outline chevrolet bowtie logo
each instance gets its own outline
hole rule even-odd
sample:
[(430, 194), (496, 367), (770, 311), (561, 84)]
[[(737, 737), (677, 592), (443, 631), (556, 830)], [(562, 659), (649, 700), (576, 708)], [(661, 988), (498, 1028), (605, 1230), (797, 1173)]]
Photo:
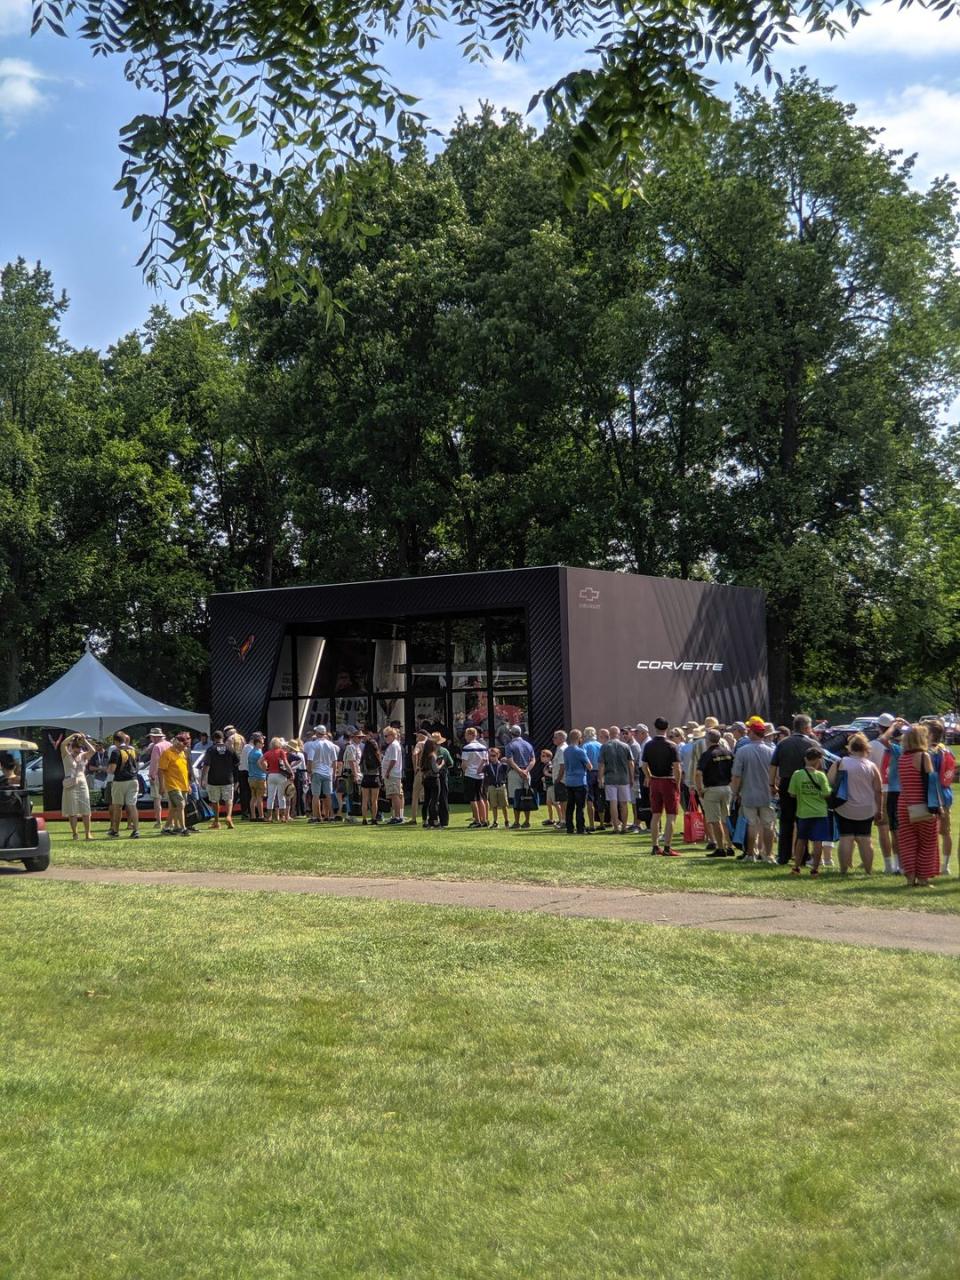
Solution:
[(579, 591), (579, 598), (585, 601), (592, 602), (598, 599), (600, 592), (592, 587), (587, 587)]

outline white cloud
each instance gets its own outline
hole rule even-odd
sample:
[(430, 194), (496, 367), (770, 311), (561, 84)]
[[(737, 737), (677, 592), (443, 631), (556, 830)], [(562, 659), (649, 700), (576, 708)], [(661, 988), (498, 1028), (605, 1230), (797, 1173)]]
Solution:
[(27, 36), (30, 30), (32, 15), (32, 7), (31, 0), (0, 0), (0, 36), (17, 35)]
[(26, 116), (47, 104), (47, 96), (39, 86), (51, 78), (27, 60), (15, 58), (0, 58), (0, 122), (10, 131)]
[(946, 174), (960, 178), (960, 92), (954, 93), (932, 85), (913, 84), (881, 100), (861, 103), (858, 109), (858, 122), (884, 128), (880, 141), (886, 148), (903, 150), (906, 155), (917, 153), (915, 173), (919, 182), (925, 183), (934, 177)]
[(798, 31), (792, 46), (784, 44), (781, 49), (795, 63), (798, 55), (816, 54), (831, 52), (848, 57), (890, 55), (918, 60), (939, 58), (960, 51), (960, 13), (954, 13), (941, 21), (937, 14), (921, 8), (915, 3), (902, 11), (893, 4), (875, 4), (868, 6), (870, 12), (851, 29), (841, 11), (836, 15), (847, 30), (847, 36), (831, 40), (823, 31), (814, 33)]
[[(481, 101), (491, 102), (498, 110), (507, 109), (525, 116), (531, 99), (535, 93), (549, 86), (562, 73), (538, 60), (534, 63), (508, 61), (496, 59), (486, 63), (464, 63), (458, 68), (456, 80), (444, 82), (434, 77), (401, 77), (403, 88), (421, 99), (416, 109), (426, 113), (431, 126), (445, 133), (452, 129), (461, 108), (472, 117), (477, 111)], [(535, 123), (543, 123), (542, 112), (533, 118)]]

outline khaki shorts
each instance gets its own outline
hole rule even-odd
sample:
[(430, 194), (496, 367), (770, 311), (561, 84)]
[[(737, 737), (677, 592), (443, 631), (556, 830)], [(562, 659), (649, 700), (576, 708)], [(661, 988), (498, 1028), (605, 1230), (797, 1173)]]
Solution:
[(223, 785), (207, 784), (207, 796), (209, 801), (214, 804), (225, 803), (231, 802), (234, 797), (234, 784), (229, 784)]
[(776, 815), (772, 806), (766, 805), (757, 807), (743, 805), (743, 812), (749, 826), (759, 826), (765, 829), (771, 829), (775, 826)]
[(171, 809), (182, 810), (185, 808), (187, 793), (174, 789), (170, 789), (168, 793), (169, 804)]
[(136, 780), (119, 781), (113, 780), (111, 785), (110, 800), (112, 806), (125, 807), (129, 810), (136, 809), (139, 792), (139, 787)]
[(730, 814), (731, 788), (727, 786), (714, 786), (705, 788), (702, 797), (702, 804), (705, 822), (718, 823), (727, 819)]
[(267, 783), (265, 778), (261, 779), (250, 778), (249, 783), (250, 793), (252, 798), (263, 798), (266, 793), (266, 787)]
[(507, 786), (494, 786), (487, 789), (487, 801), (489, 806), (493, 808), (501, 808), (506, 810), (509, 804)]
[(402, 776), (401, 778), (392, 773), (384, 782), (383, 790), (386, 797), (403, 796)]

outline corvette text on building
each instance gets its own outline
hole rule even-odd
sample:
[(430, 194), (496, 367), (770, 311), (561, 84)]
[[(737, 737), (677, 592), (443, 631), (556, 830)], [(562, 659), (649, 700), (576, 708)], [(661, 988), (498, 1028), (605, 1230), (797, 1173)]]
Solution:
[(680, 672), (705, 671), (722, 672), (724, 668), (724, 663), (697, 661), (647, 660), (642, 659), (637, 661), (636, 670), (647, 670), (651, 671), (658, 670)]

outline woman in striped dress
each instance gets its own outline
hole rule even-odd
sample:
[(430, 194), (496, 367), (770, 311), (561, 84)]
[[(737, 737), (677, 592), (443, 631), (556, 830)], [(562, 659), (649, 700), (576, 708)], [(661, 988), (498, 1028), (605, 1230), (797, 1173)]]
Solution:
[(927, 805), (928, 778), (933, 766), (927, 750), (928, 740), (926, 728), (922, 725), (913, 725), (904, 733), (899, 768), (901, 788), (898, 807), (900, 864), (908, 886), (925, 886), (937, 875), (939, 867), (938, 852), (939, 811), (930, 813), (927, 819), (918, 822), (910, 820), (909, 809), (911, 805)]

